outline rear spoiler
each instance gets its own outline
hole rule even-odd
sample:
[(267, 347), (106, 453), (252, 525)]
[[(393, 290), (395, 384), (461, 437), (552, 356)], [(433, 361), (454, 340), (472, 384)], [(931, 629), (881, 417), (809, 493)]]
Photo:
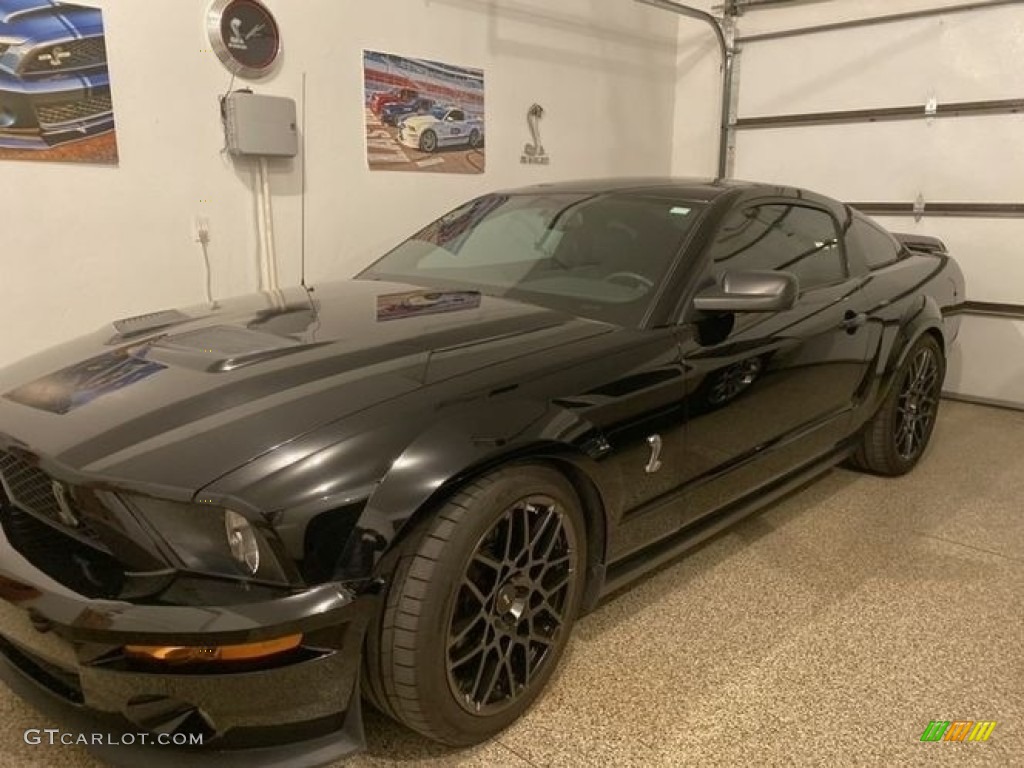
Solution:
[(907, 248), (914, 251), (934, 255), (948, 255), (948, 250), (944, 242), (937, 238), (923, 235), (909, 234), (893, 233), (894, 237), (903, 245)]

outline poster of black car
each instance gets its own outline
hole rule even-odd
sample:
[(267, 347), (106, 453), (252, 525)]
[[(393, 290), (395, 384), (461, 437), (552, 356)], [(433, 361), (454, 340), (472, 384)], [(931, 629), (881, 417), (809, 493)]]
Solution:
[(367, 156), (370, 170), (378, 170), (473, 174), (484, 173), (485, 167), (484, 72), (480, 70), (422, 59), (415, 59), (373, 51), (364, 51), (364, 107), (366, 120)]
[(102, 11), (98, 7), (47, 0), (0, 0), (0, 159), (117, 164), (118, 156)]

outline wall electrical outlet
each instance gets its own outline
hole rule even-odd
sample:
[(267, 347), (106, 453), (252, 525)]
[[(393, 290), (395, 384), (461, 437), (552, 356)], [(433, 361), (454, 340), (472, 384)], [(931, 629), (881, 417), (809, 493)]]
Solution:
[(193, 236), (195, 241), (200, 243), (207, 244), (210, 240), (210, 225), (209, 218), (205, 216), (200, 215), (195, 217), (193, 224)]

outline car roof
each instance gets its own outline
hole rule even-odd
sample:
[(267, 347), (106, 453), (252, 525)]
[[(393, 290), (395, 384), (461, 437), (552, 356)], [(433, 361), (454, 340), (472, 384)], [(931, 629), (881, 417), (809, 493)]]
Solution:
[(504, 190), (499, 193), (509, 195), (526, 194), (563, 193), (576, 194), (661, 195), (668, 194), (676, 198), (709, 203), (728, 193), (744, 193), (744, 197), (769, 197), (788, 198), (819, 203), (836, 209), (844, 205), (826, 196), (801, 188), (758, 182), (729, 179), (662, 177), (636, 177), (632, 178), (603, 178), (538, 184), (533, 186)]
[(604, 193), (630, 193), (641, 194), (655, 192), (667, 193), (697, 201), (710, 201), (731, 190), (739, 188), (761, 188), (778, 192), (777, 186), (749, 182), (708, 178), (634, 177), (632, 178), (603, 178), (549, 183), (545, 183), (517, 189), (505, 190), (504, 194), (532, 194), (548, 192), (585, 193), (599, 194)]

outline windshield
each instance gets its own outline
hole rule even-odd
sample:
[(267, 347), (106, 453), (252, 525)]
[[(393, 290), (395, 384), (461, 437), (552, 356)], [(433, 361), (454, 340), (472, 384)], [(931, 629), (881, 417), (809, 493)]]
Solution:
[(449, 213), (393, 250), (358, 277), (409, 283), (434, 288), (471, 289), (487, 295), (517, 299), (584, 317), (625, 326), (639, 326), (650, 307), (659, 287), (704, 208), (704, 204), (675, 199), (668, 195), (627, 193), (587, 194), (550, 193), (483, 196)]

